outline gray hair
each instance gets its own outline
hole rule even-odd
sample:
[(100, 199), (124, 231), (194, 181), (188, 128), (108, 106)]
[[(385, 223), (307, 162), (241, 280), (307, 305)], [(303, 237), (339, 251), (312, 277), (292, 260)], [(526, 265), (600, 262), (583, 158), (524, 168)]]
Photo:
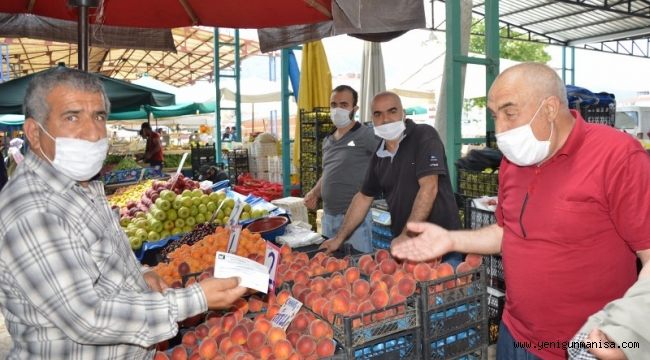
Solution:
[(57, 66), (57, 67), (38, 74), (31, 80), (27, 88), (23, 106), (23, 112), (26, 118), (34, 118), (39, 124), (44, 124), (48, 116), (50, 110), (47, 98), (50, 92), (55, 88), (59, 86), (64, 86), (91, 93), (100, 93), (103, 97), (105, 109), (107, 113), (110, 111), (110, 102), (100, 79), (95, 75), (80, 70)]

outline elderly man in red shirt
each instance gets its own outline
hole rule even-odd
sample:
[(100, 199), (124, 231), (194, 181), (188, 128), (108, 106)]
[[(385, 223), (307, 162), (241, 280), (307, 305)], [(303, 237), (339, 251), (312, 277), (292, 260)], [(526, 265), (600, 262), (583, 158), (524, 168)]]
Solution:
[[(586, 123), (578, 112), (569, 109), (564, 85), (553, 69), (541, 64), (525, 63), (510, 68), (499, 75), (488, 94), (488, 106), (495, 119), (497, 143), (504, 156), (499, 173), (499, 202), (496, 210), (497, 224), (473, 231), (448, 231), (432, 224), (409, 223), (409, 230), (419, 235), (393, 243), (392, 252), (396, 257), (419, 261), (437, 257), (451, 251), (485, 254), (502, 253), (507, 288), (506, 301), (497, 348), (497, 359), (564, 359), (567, 355), (567, 343), (591, 314), (595, 313), (610, 301), (620, 298), (637, 280), (636, 256), (646, 268), (650, 260), (650, 198), (647, 194), (650, 183), (650, 159), (636, 139), (607, 126)], [(531, 344), (526, 348), (515, 348), (515, 342)]]

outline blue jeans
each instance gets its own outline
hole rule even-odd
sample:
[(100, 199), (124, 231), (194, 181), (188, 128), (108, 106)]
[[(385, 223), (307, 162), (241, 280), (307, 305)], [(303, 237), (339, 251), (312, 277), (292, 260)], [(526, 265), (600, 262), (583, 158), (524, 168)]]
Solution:
[[(350, 244), (355, 250), (365, 253), (371, 252), (373, 251), (371, 239), (372, 237), (372, 213), (369, 211), (365, 219), (348, 238), (346, 242)], [(344, 214), (335, 215), (331, 215), (324, 213), (321, 220), (322, 228), (322, 235), (331, 238), (335, 236), (339, 230), (343, 222)]]
[(515, 341), (508, 329), (502, 321), (499, 328), (499, 335), (497, 345), (497, 351), (496, 360), (542, 360), (522, 347), (515, 347)]

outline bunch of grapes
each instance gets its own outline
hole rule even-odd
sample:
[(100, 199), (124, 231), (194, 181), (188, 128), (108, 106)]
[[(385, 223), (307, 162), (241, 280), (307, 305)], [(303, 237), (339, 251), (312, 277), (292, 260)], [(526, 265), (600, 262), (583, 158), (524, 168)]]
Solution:
[(202, 239), (206, 236), (213, 233), (216, 229), (217, 225), (213, 223), (203, 223), (201, 224), (197, 224), (191, 232), (187, 233), (179, 239), (169, 243), (161, 252), (161, 255), (166, 258), (168, 254), (172, 252), (184, 244), (191, 246)]

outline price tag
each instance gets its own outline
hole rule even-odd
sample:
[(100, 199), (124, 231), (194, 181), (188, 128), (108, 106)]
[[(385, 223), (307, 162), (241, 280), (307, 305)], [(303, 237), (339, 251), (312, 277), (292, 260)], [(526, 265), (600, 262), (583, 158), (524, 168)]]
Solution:
[(215, 260), (214, 275), (215, 278), (239, 277), (241, 279), (240, 286), (259, 291), (267, 294), (269, 277), (268, 272), (265, 266), (250, 259), (227, 253), (217, 251)]
[(229, 219), (227, 223), (228, 226), (232, 226), (237, 225), (244, 206), (246, 204), (239, 200), (237, 200), (234, 207), (231, 212)]
[(301, 302), (290, 296), (285, 303), (280, 309), (278, 313), (275, 315), (271, 321), (272, 325), (276, 327), (280, 327), (286, 330), (289, 325), (295, 317), (302, 306)]
[(277, 269), (278, 265), (280, 261), (280, 248), (268, 241), (267, 240), (266, 244), (265, 265), (268, 270), (269, 274), (269, 287), (270, 291), (275, 290), (275, 281)]
[(235, 225), (230, 227), (230, 235), (228, 243), (226, 250), (226, 252), (233, 254), (237, 252), (238, 246), (238, 242), (242, 228), (242, 226), (240, 225)]

